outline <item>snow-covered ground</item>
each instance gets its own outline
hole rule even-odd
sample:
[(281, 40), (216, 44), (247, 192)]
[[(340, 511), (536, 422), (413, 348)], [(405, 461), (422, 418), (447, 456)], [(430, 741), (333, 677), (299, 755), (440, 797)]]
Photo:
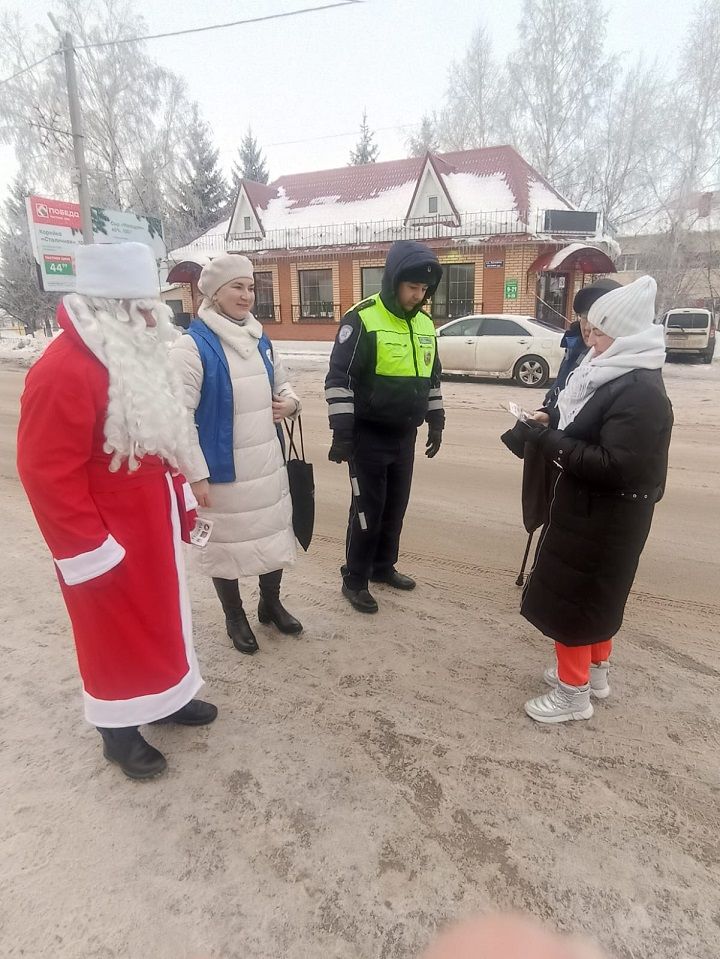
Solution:
[(24, 335), (19, 335), (7, 330), (0, 330), (0, 365), (29, 368), (42, 353), (50, 341), (47, 337), (39, 333), (34, 336)]

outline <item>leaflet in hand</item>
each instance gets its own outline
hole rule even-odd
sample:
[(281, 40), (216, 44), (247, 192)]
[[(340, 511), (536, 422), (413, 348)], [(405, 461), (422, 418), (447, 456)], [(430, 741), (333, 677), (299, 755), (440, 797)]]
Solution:
[(511, 413), (515, 418), (517, 420), (521, 422), (533, 421), (533, 416), (511, 400), (510, 402), (501, 404), (502, 408)]
[(190, 534), (190, 541), (192, 545), (203, 549), (208, 543), (214, 524), (212, 520), (198, 518), (194, 527)]

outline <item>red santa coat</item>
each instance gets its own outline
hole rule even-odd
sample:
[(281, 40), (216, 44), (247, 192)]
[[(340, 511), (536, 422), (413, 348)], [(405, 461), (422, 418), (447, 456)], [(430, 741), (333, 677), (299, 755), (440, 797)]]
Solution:
[(39, 526), (52, 555), (72, 625), (83, 686), (85, 716), (90, 723), (103, 727), (135, 726), (168, 716), (192, 699), (203, 683), (193, 648), (191, 610), (184, 568), (182, 533), (194, 519), (190, 510), (197, 505), (188, 485), (158, 457), (146, 456), (133, 474), (123, 465), (115, 474), (109, 471), (110, 456), (103, 451), (109, 380), (107, 369), (83, 342), (63, 304), (57, 316), (65, 332), (53, 342), (29, 372), (22, 397), (18, 442), (18, 471)]

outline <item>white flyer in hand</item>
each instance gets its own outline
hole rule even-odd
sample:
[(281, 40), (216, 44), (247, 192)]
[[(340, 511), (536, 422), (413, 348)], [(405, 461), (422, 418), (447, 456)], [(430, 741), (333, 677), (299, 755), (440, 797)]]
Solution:
[(202, 519), (198, 518), (194, 527), (190, 534), (190, 540), (192, 545), (203, 549), (208, 543), (214, 524), (212, 520)]
[(521, 422), (527, 422), (533, 419), (532, 415), (530, 414), (513, 401), (510, 401), (506, 404), (501, 404), (502, 407), (512, 414), (515, 418)]

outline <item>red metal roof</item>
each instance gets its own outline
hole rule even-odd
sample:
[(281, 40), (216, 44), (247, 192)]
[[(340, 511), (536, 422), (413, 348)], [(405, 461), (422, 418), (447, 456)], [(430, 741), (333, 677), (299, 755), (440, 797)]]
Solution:
[[(296, 209), (305, 206), (322, 197), (335, 197), (341, 203), (370, 199), (393, 188), (418, 179), (425, 165), (426, 157), (390, 161), (282, 176), (267, 186), (244, 180), (249, 197), (256, 208), (264, 209), (281, 188)], [(529, 183), (534, 180), (542, 183), (557, 196), (564, 206), (568, 203), (547, 181), (509, 145), (441, 154), (432, 154), (432, 160), (438, 174), (466, 173), (480, 177), (500, 174), (504, 177), (515, 199), (517, 211), (527, 211), (529, 204)]]

